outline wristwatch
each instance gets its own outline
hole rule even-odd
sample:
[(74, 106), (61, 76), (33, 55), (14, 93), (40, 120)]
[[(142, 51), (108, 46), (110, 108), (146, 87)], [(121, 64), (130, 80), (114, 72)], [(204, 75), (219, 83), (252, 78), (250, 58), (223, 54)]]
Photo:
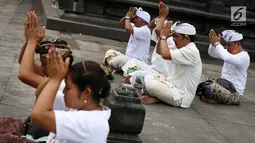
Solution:
[(130, 19), (130, 16), (125, 16), (125, 19)]
[(222, 44), (220, 42), (215, 42), (213, 45), (215, 48), (216, 46)]
[(166, 36), (162, 36), (161, 35), (160, 40), (167, 40), (167, 37)]

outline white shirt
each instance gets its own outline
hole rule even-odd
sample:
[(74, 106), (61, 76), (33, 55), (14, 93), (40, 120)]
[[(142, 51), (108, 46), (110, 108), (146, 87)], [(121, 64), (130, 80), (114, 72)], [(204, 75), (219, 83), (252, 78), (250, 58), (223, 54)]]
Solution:
[(65, 87), (65, 84), (64, 79), (61, 83), (55, 99), (54, 102), (54, 109), (56, 124), (56, 130), (57, 134), (51, 133), (49, 134), (47, 143), (85, 143), (83, 142), (90, 143), (106, 143), (107, 138), (109, 131), (109, 126), (108, 121), (110, 117), (111, 113), (110, 109), (104, 106), (101, 106), (106, 110), (100, 111), (79, 111), (72, 109), (67, 108), (65, 104), (63, 91)]
[[(171, 71), (171, 67), (172, 63), (171, 60), (167, 60), (163, 59), (161, 55), (157, 54), (156, 50), (157, 46), (157, 44), (156, 45), (152, 55), (151, 61), (152, 65), (151, 64), (152, 69), (156, 70), (156, 71), (165, 76), (167, 76)], [(173, 40), (173, 37), (169, 37), (167, 40), (168, 48), (173, 50), (174, 49), (176, 48), (175, 43)], [(159, 42), (155, 42), (157, 43)]]
[(54, 102), (53, 107), (54, 110), (63, 110), (67, 111), (68, 109), (66, 106), (64, 98), (64, 94), (63, 93), (65, 86), (65, 80), (62, 80), (62, 81), (57, 92)]
[[(128, 61), (122, 68), (124, 77), (128, 76), (126, 75), (133, 76), (136, 72), (131, 73), (127, 74), (128, 67), (129, 68), (134, 67), (136, 66), (143, 70), (145, 70), (149, 72), (156, 71), (156, 73), (162, 74), (162, 75), (166, 76), (170, 73), (171, 69), (171, 64), (172, 64), (171, 60), (167, 60), (163, 59), (161, 55), (157, 54), (156, 51), (157, 45), (156, 45), (152, 55), (152, 57), (151, 61), (152, 65), (147, 65), (149, 64), (140, 61), (136, 59), (132, 59), (128, 60)], [(175, 49), (176, 47), (172, 37), (171, 37), (167, 39), (168, 47), (170, 49)]]
[(237, 91), (240, 95), (243, 95), (246, 85), (247, 78), (247, 74), (248, 68), (250, 64), (250, 58), (247, 52), (245, 51), (243, 51), (239, 53), (234, 55), (229, 53), (223, 46), (219, 44), (215, 47), (211, 45), (209, 47), (208, 51), (209, 55), (215, 58), (216, 58), (224, 60), (224, 64), (222, 69), (221, 78), (223, 78), (233, 83), (233, 84)]
[(149, 54), (150, 42), (151, 36), (151, 32), (147, 25), (140, 27), (136, 27), (132, 22), (131, 24), (133, 27), (134, 32), (133, 35), (131, 33), (129, 40), (126, 51), (126, 55), (130, 58), (134, 58), (141, 61), (145, 63), (148, 63)]
[(180, 49), (170, 50), (170, 52), (172, 60), (172, 69), (170, 74), (167, 78), (167, 81), (171, 83), (170, 88), (172, 84), (173, 85), (179, 90), (180, 94), (174, 95), (174, 101), (179, 100), (182, 98), (182, 102), (181, 107), (186, 108), (190, 107), (191, 104), (195, 96), (196, 90), (200, 80), (202, 73), (202, 64), (200, 55), (199, 51), (196, 46), (193, 42)]
[(111, 111), (108, 107), (106, 110), (98, 111), (100, 110), (90, 111), (86, 111), (82, 110), (78, 111), (73, 110), (67, 111), (55, 111), (56, 129), (56, 134), (52, 133), (49, 135), (47, 143), (106, 143), (109, 132), (109, 126), (108, 121), (110, 117), (111, 113)]

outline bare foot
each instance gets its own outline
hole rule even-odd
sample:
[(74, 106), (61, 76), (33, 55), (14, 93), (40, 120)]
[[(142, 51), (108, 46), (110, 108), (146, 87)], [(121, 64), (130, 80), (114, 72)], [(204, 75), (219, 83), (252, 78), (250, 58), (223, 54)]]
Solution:
[(151, 104), (159, 101), (160, 100), (155, 97), (143, 95), (141, 98), (142, 103), (145, 104)]
[(211, 99), (204, 96), (202, 96), (201, 100), (206, 103), (215, 104), (219, 104), (221, 103), (217, 100)]
[(130, 80), (131, 76), (129, 76), (124, 78), (123, 77), (123, 82), (127, 84), (131, 84)]

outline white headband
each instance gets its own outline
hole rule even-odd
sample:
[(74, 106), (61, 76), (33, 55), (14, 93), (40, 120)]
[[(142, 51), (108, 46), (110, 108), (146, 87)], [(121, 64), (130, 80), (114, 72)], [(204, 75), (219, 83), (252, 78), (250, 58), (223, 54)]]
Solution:
[[(177, 33), (189, 35), (196, 35), (196, 30), (194, 26), (190, 24), (186, 23), (182, 23), (178, 24), (177, 21), (173, 26), (173, 30)], [(174, 26), (175, 24), (175, 28)]]
[(233, 30), (224, 30), (222, 33), (222, 37), (226, 42), (230, 42), (239, 41), (243, 39), (243, 35)]
[(143, 11), (143, 10), (141, 7), (137, 9), (136, 16), (140, 17), (142, 19), (148, 23), (150, 23), (151, 17), (149, 13), (145, 11)]

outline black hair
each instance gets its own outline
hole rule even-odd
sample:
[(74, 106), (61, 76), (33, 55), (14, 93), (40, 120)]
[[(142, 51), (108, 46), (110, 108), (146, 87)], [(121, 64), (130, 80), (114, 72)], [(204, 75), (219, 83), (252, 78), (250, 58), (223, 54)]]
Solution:
[(188, 37), (189, 37), (191, 42), (195, 42), (196, 38), (196, 35), (188, 35)]
[[(70, 59), (69, 66), (70, 67), (71, 67), (74, 60), (74, 59), (73, 55), (69, 55), (71, 56), (66, 57)], [(66, 60), (64, 59), (63, 59), (64, 61)]]
[(85, 90), (87, 86), (91, 86), (90, 87), (92, 91), (94, 100), (95, 100), (98, 104), (101, 98), (105, 98), (109, 96), (111, 87), (106, 75), (105, 71), (103, 70), (99, 64), (93, 61), (83, 61), (81, 62), (76, 63), (70, 67), (70, 73), (72, 81), (77, 86), (80, 91), (81, 92)]
[(146, 25), (150, 24), (144, 20), (143, 20)]
[[(187, 35), (189, 38), (191, 42), (195, 42), (196, 38), (196, 35)], [(185, 34), (180, 34), (184, 37), (182, 38), (185, 38)]]
[(242, 47), (243, 47), (243, 40), (241, 40), (239, 41)]

